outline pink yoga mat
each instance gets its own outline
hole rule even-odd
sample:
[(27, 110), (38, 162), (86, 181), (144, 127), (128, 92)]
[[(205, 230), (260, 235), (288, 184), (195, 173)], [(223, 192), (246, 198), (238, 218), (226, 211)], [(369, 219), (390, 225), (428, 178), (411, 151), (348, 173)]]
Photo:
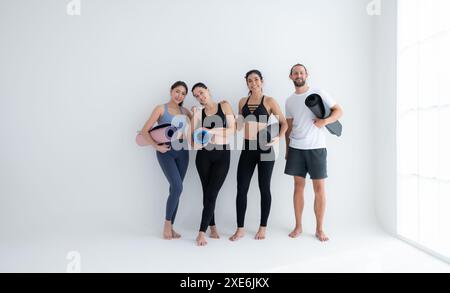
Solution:
[[(152, 128), (149, 132), (149, 133), (155, 142), (156, 142), (160, 145), (170, 143), (173, 136), (176, 132), (178, 129), (170, 124), (162, 124)], [(144, 136), (139, 131), (136, 137), (136, 141), (137, 145), (142, 146), (147, 146), (151, 144), (144, 138)]]

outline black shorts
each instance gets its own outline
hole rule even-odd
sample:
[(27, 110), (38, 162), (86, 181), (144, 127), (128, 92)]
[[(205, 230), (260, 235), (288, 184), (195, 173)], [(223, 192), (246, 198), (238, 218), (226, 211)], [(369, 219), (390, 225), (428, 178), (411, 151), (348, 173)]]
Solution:
[(312, 180), (318, 180), (327, 178), (327, 150), (326, 148), (310, 150), (301, 150), (289, 147), (287, 160), (285, 170), (285, 174), (295, 176), (306, 178), (307, 173), (309, 173)]

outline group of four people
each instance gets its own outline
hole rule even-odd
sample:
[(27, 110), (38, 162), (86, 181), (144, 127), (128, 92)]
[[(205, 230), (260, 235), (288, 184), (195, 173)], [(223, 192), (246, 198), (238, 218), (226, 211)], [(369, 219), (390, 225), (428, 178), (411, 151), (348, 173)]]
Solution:
[[(203, 246), (207, 244), (205, 233), (209, 226), (211, 238), (219, 238), (215, 222), (214, 213), (216, 199), (229, 171), (230, 163), (230, 149), (229, 138), (239, 130), (244, 130), (244, 141), (237, 169), (237, 194), (236, 198), (237, 230), (229, 239), (233, 242), (245, 236), (244, 224), (247, 201), (247, 195), (254, 170), (258, 165), (258, 180), (261, 197), (261, 217), (259, 229), (254, 238), (258, 240), (265, 239), (266, 230), (271, 204), (271, 178), (275, 160), (273, 147), (281, 138), (286, 137), (286, 162), (285, 173), (294, 177), (294, 205), (296, 226), (289, 236), (296, 239), (302, 232), (302, 215), (304, 203), (305, 176), (309, 173), (312, 180), (315, 194), (314, 210), (316, 217), (316, 237), (321, 241), (328, 240), (323, 228), (325, 208), (325, 180), (327, 176), (327, 155), (324, 127), (337, 121), (342, 115), (342, 108), (326, 93), (318, 89), (312, 89), (307, 85), (308, 71), (304, 65), (296, 64), (291, 69), (289, 76), (295, 86), (295, 92), (286, 102), (286, 118), (275, 99), (264, 95), (263, 90), (264, 79), (260, 71), (254, 70), (247, 73), (245, 77), (250, 94), (239, 101), (239, 115), (235, 116), (229, 101), (214, 102), (206, 84), (198, 83), (193, 86), (192, 93), (200, 105), (190, 110), (182, 106), (188, 91), (187, 85), (179, 80), (171, 88), (171, 98), (168, 103), (156, 107), (141, 131), (145, 138), (156, 150), (158, 161), (170, 185), (163, 235), (164, 239), (176, 239), (181, 237), (173, 228), (189, 160), (189, 145), (198, 151), (195, 161), (203, 189), (203, 208), (201, 222), (196, 245)], [(172, 140), (170, 144), (159, 144), (152, 137), (149, 132), (156, 123), (160, 125), (165, 123), (188, 126), (182, 128)], [(312, 93), (320, 94), (325, 104), (331, 108), (331, 115), (325, 119), (318, 119), (305, 105), (305, 99)], [(272, 136), (268, 122), (271, 115), (278, 119), (278, 128), (276, 134)], [(210, 138), (206, 144), (194, 136), (207, 133)]]

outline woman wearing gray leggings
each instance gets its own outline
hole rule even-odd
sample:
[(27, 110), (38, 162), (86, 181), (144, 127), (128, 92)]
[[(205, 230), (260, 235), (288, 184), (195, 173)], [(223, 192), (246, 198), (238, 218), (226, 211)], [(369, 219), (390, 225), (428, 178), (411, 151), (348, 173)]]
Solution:
[[(179, 200), (183, 187), (183, 181), (185, 177), (188, 166), (189, 160), (188, 139), (184, 136), (184, 130), (190, 121), (191, 115), (190, 111), (182, 106), (184, 100), (188, 91), (187, 85), (183, 81), (179, 81), (172, 85), (170, 93), (171, 97), (170, 101), (166, 104), (157, 106), (144, 126), (141, 132), (149, 143), (156, 149), (157, 159), (170, 185), (169, 194), (166, 206), (166, 212), (163, 235), (164, 239), (178, 239), (182, 236), (173, 230), (173, 226), (177, 211)], [(165, 124), (171, 124), (179, 129), (174, 135), (170, 144), (158, 144), (148, 133), (152, 128), (156, 122), (160, 125)]]

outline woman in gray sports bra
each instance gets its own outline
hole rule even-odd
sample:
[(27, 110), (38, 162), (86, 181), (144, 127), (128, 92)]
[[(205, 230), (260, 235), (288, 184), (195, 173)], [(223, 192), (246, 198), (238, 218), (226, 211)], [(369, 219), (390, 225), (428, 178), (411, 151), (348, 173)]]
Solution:
[[(188, 138), (183, 134), (185, 127), (187, 127), (191, 117), (190, 111), (182, 106), (184, 100), (188, 91), (186, 83), (179, 81), (172, 85), (170, 93), (171, 97), (170, 101), (166, 104), (157, 106), (144, 126), (141, 132), (149, 143), (155, 148), (158, 161), (170, 185), (169, 194), (166, 206), (166, 212), (163, 235), (164, 239), (177, 239), (182, 236), (173, 230), (173, 226), (178, 207), (179, 199), (183, 189), (183, 181), (185, 177), (189, 161)], [(171, 124), (179, 129), (173, 136), (177, 140), (172, 140), (171, 144), (158, 144), (149, 134), (149, 130), (153, 127), (156, 122), (160, 125), (165, 124)]]

